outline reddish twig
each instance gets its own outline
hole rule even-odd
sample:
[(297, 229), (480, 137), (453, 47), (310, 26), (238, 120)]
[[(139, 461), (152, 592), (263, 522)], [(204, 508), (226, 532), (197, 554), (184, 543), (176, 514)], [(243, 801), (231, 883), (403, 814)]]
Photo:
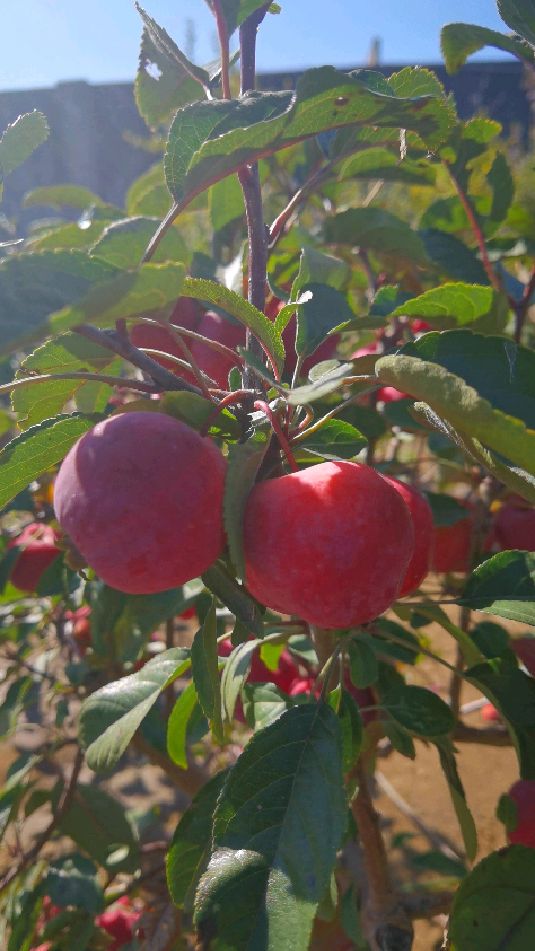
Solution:
[(221, 400), (208, 417), (200, 430), (200, 434), (204, 436), (208, 433), (210, 428), (217, 419), (220, 412), (226, 407), (235, 403), (241, 402), (243, 400), (250, 400), (256, 391), (240, 389), (229, 393)]
[(447, 163), (443, 163), (447, 169), (468, 219), (479, 248), (482, 263), (488, 278), (493, 288), (498, 292), (502, 292), (503, 289), (500, 281), (492, 265), (487, 249), (483, 232), (467, 195), (450, 167)]
[(273, 430), (276, 435), (282, 450), (292, 471), (297, 473), (298, 467), (287, 439), (283, 432), (279, 420), (267, 402), (260, 400), (254, 401), (254, 408), (258, 410), (263, 411), (270, 422)]
[(219, 41), (221, 61), (221, 75), (222, 99), (231, 99), (229, 64), (230, 64), (229, 47), (229, 39), (227, 23), (221, 5), (220, 0), (211, 0), (212, 9), (215, 17)]

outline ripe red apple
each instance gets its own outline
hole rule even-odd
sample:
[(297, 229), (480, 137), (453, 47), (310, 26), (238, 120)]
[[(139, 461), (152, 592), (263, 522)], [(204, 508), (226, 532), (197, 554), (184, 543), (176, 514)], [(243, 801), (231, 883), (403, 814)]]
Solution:
[(96, 916), (95, 921), (97, 925), (115, 939), (108, 949), (108, 951), (116, 951), (133, 940), (135, 927), (141, 916), (140, 912), (133, 909), (128, 898), (125, 896), (117, 901), (104, 912)]
[(423, 495), (411, 486), (392, 477), (383, 476), (393, 488), (398, 491), (409, 509), (413, 520), (414, 530), (414, 552), (408, 567), (399, 596), (410, 594), (418, 588), (430, 570), (433, 539), (433, 522), (431, 508)]
[[(296, 678), (300, 676), (299, 667), (286, 647), (281, 653), (276, 671), (272, 670), (266, 666), (262, 660), (258, 651), (254, 652), (247, 682), (255, 684), (272, 683), (278, 687), (285, 693), (290, 693), (290, 689)], [(229, 656), (233, 648), (229, 637), (218, 644), (218, 654), (223, 657)]]
[[(163, 351), (179, 358), (184, 359), (183, 351), (171, 332), (164, 327), (153, 324), (137, 324), (132, 327), (130, 333), (131, 342), (138, 348), (145, 348)], [(201, 318), (201, 313), (197, 302), (190, 298), (180, 297), (177, 301), (170, 317), (170, 323), (191, 331), (196, 331)], [(157, 357), (156, 360), (163, 366), (173, 372), (184, 375), (176, 364), (164, 358)]]
[(70, 620), (72, 624), (72, 637), (78, 646), (81, 655), (84, 656), (88, 648), (91, 644), (91, 624), (89, 618), (91, 613), (91, 609), (89, 605), (84, 605), (74, 611), (69, 611), (65, 612), (65, 616), (66, 620)]
[(150, 594), (176, 587), (202, 574), (219, 555), (224, 543), (222, 507), (226, 462), (216, 445), (176, 419), (161, 413), (132, 412), (109, 418), (85, 434), (68, 453), (62, 464), (55, 483), (54, 502), (57, 519), (88, 563), (107, 584), (127, 593)]
[(409, 510), (400, 495), (372, 467), (343, 461), (324, 463), (258, 484), (253, 488), (246, 505), (244, 525), (246, 584), (253, 595), (273, 610), (298, 617), (325, 628), (346, 628), (366, 622), (381, 614), (399, 594), (414, 548), (414, 531)]
[(526, 551), (535, 552), (535, 509), (530, 507), (521, 498), (510, 498), (494, 515), (492, 532), (493, 540), (500, 550), (516, 549)]
[[(190, 346), (192, 356), (200, 368), (222, 389), (228, 389), (228, 375), (233, 366), (238, 365), (236, 361), (211, 347), (202, 341), (194, 340)], [(196, 331), (207, 338), (220, 343), (233, 350), (238, 346), (245, 346), (246, 338), (246, 331), (243, 325), (235, 324), (214, 312), (207, 311), (201, 319)]]
[[(470, 512), (466, 517), (452, 524), (434, 527), (434, 538), (432, 562), (431, 569), (436, 572), (452, 572), (457, 571), (464, 572), (469, 571), (472, 549), (473, 518)], [(468, 504), (462, 503), (464, 507), (469, 508)]]
[(20, 547), (20, 552), (11, 570), (10, 582), (22, 591), (35, 592), (43, 574), (61, 552), (56, 543), (57, 537), (53, 528), (43, 523), (33, 522), (26, 526), (20, 534), (9, 543), (9, 548)]
[(484, 705), (481, 709), (481, 716), (484, 721), (489, 723), (496, 722), (501, 722), (501, 717), (500, 713), (493, 704), (489, 702)]
[(535, 636), (526, 635), (518, 638), (511, 638), (510, 645), (517, 656), (523, 664), (531, 676), (535, 677)]
[(513, 844), (520, 844), (535, 849), (535, 780), (519, 780), (512, 785), (507, 795), (515, 802), (517, 821), (514, 829), (507, 831), (508, 841)]

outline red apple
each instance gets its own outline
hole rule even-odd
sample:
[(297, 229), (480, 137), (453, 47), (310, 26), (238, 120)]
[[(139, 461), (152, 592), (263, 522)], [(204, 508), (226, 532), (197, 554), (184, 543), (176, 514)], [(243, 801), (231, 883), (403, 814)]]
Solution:
[[(252, 660), (247, 682), (259, 684), (266, 683), (272, 683), (278, 687), (285, 693), (289, 693), (290, 689), (296, 678), (300, 676), (298, 666), (286, 647), (281, 653), (276, 671), (272, 670), (263, 663), (259, 651), (255, 651)], [(223, 657), (229, 656), (233, 648), (230, 638), (218, 643), (218, 654)]]
[[(237, 360), (233, 361), (231, 357), (211, 347), (202, 341), (194, 340), (190, 346), (192, 356), (200, 368), (222, 389), (228, 389), (228, 376), (231, 369), (238, 364)], [(220, 343), (233, 350), (238, 346), (245, 346), (246, 338), (246, 331), (244, 326), (232, 323), (215, 312), (209, 311), (202, 317), (196, 331), (207, 338)]]
[(409, 509), (413, 520), (414, 532), (414, 552), (406, 573), (400, 593), (400, 597), (411, 593), (417, 589), (429, 572), (431, 560), (433, 539), (433, 522), (431, 509), (427, 501), (421, 493), (407, 484), (389, 476), (383, 476), (391, 486), (398, 491)]
[(77, 644), (81, 654), (85, 655), (87, 649), (91, 644), (91, 624), (89, 618), (91, 613), (91, 609), (88, 605), (84, 605), (74, 611), (69, 611), (65, 612), (65, 616), (66, 620), (70, 620), (72, 624), (72, 638)]
[[(434, 538), (432, 562), (431, 569), (436, 572), (467, 572), (470, 567), (472, 550), (473, 518), (471, 512), (467, 517), (459, 520), (452, 525), (434, 526)], [(468, 509), (470, 505), (461, 502), (461, 504)]]
[(501, 722), (501, 717), (500, 713), (493, 704), (489, 702), (484, 705), (481, 709), (481, 715), (483, 720), (490, 723), (495, 722)]
[(511, 638), (510, 645), (517, 656), (523, 664), (531, 676), (535, 677), (535, 636), (530, 635), (526, 635), (518, 638)]
[(57, 537), (53, 528), (43, 523), (33, 522), (26, 526), (20, 534), (9, 543), (8, 549), (19, 548), (20, 552), (11, 570), (10, 582), (22, 591), (35, 592), (42, 576), (46, 570), (61, 553), (56, 543)]
[(414, 531), (409, 510), (400, 495), (372, 467), (344, 461), (324, 463), (258, 484), (253, 489), (245, 506), (244, 541), (247, 585), (252, 594), (268, 607), (283, 614), (294, 615), (325, 628), (344, 628), (361, 624), (381, 614), (399, 594), (414, 549)]
[(535, 509), (530, 507), (522, 500), (512, 498), (502, 505), (494, 515), (492, 533), (493, 539), (500, 550), (519, 550), (535, 552)]
[(535, 780), (518, 780), (510, 789), (507, 795), (512, 799), (516, 807), (516, 816), (517, 820), (514, 829), (507, 832), (508, 841), (513, 844), (520, 844), (535, 849)]
[(63, 461), (55, 483), (54, 504), (58, 521), (88, 563), (107, 584), (127, 593), (150, 594), (176, 587), (202, 574), (220, 554), (224, 544), (222, 509), (226, 462), (216, 445), (176, 419), (161, 413), (132, 412), (112, 417), (98, 424), (78, 441)]
[(98, 927), (107, 932), (111, 937), (115, 939), (108, 949), (108, 951), (116, 951), (133, 940), (135, 927), (141, 916), (140, 912), (133, 909), (127, 897), (125, 896), (117, 901), (104, 912), (96, 916), (95, 921)]

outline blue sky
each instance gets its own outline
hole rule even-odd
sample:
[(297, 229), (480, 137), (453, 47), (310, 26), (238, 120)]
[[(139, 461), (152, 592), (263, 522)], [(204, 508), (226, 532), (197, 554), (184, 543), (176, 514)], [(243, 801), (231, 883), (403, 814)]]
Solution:
[[(324, 64), (357, 65), (365, 62), (372, 37), (382, 38), (382, 63), (421, 63), (439, 61), (439, 30), (444, 23), (461, 20), (507, 31), (497, 15), (495, 0), (329, 0), (280, 0), (283, 10), (280, 16), (269, 16), (260, 34), (258, 50), (259, 67), (265, 70)], [(29, 88), (52, 85), (59, 81), (81, 79), (96, 82), (132, 79), (136, 70), (141, 21), (130, 0), (4, 0), (2, 12), (2, 50), (0, 58), (0, 90)], [(196, 34), (196, 58), (202, 63), (213, 58), (214, 44), (212, 21), (204, 0), (143, 0), (146, 10), (169, 31), (180, 45), (184, 45), (188, 18), (194, 22)], [(496, 57), (496, 51), (487, 50), (486, 58)]]

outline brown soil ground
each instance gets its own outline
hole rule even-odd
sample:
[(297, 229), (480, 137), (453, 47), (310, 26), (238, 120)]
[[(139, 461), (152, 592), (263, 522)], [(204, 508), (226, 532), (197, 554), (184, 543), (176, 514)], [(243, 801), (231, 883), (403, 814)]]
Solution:
[[(412, 836), (407, 844), (411, 851), (426, 852), (436, 847), (436, 836), (462, 855), (462, 842), (446, 784), (439, 767), (436, 750), (418, 741), (415, 760), (411, 761), (394, 752), (378, 758), (377, 768), (426, 828), (426, 832), (419, 831), (413, 820), (398, 807), (379, 786), (376, 791), (376, 805), (381, 815), (394, 876), (403, 887), (411, 888), (417, 881), (428, 884), (435, 882), (444, 888), (444, 879), (440, 879), (435, 872), (415, 872), (407, 862), (407, 855), (401, 847), (393, 847), (394, 838), (405, 832)], [(462, 743), (458, 747), (458, 763), (468, 802), (475, 818), (479, 834), (478, 859), (504, 844), (503, 828), (494, 816), (499, 797), (518, 776), (515, 754), (511, 748), (498, 748)], [(173, 809), (174, 793), (162, 772), (156, 767), (145, 765), (141, 772), (133, 762), (105, 784), (131, 808), (145, 809), (157, 802), (162, 804), (162, 818)], [(408, 673), (408, 680), (434, 688), (446, 698), (448, 685), (448, 670), (426, 658)], [(439, 948), (444, 931), (445, 920), (440, 918), (433, 921), (417, 923), (414, 951), (432, 951)], [(444, 631), (435, 625), (426, 629), (430, 649), (453, 664), (455, 656), (455, 643)], [(16, 753), (12, 744), (4, 744), (0, 749), (0, 785)], [(479, 711), (466, 716), (465, 721), (472, 726), (484, 726)], [(463, 687), (462, 703), (478, 698), (476, 689)], [(32, 743), (31, 732), (22, 726), (20, 740), (26, 748)], [(24, 831), (24, 840), (29, 839), (39, 830), (31, 820)], [(9, 861), (8, 855), (0, 847), (0, 871)], [(525, 630), (520, 625), (509, 624), (511, 635)]]

